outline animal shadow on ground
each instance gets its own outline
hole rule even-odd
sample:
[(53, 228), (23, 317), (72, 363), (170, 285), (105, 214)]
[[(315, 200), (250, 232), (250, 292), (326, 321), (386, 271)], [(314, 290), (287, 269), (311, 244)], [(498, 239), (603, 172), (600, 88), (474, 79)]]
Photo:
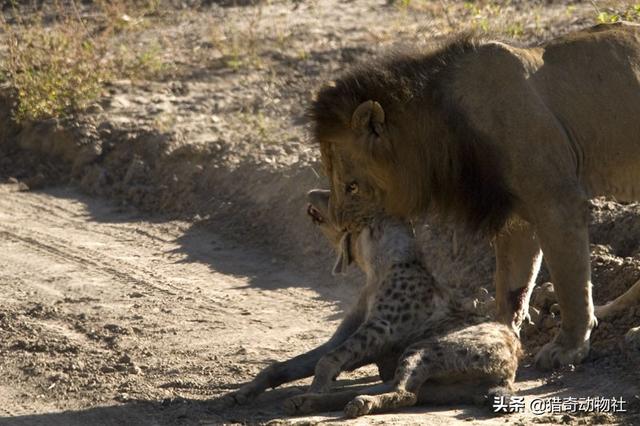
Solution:
[[(275, 290), (292, 287), (311, 288), (318, 293), (318, 300), (337, 302), (341, 309), (346, 309), (357, 294), (357, 287), (352, 285), (340, 285), (350, 281), (356, 281), (361, 279), (357, 271), (352, 272), (345, 278), (332, 278), (329, 272), (331, 248), (321, 240), (322, 246), (314, 249), (320, 252), (326, 252), (327, 258), (320, 257), (317, 264), (308, 269), (308, 265), (298, 265), (281, 257), (277, 257), (266, 247), (254, 241), (233, 239), (229, 234), (234, 233), (224, 229), (228, 224), (221, 219), (212, 222), (191, 224), (172, 242), (179, 245), (166, 254), (178, 254), (184, 257), (175, 263), (198, 263), (206, 265), (211, 271), (244, 278), (249, 286), (265, 290)], [(88, 220), (100, 223), (112, 223), (117, 224), (142, 222), (160, 225), (175, 219), (175, 216), (141, 211), (131, 206), (119, 205), (115, 202), (85, 195), (70, 187), (53, 187), (38, 192), (62, 199), (70, 199), (83, 205), (88, 214)], [(309, 232), (316, 231), (310, 226)], [(233, 227), (240, 226), (234, 223)]]

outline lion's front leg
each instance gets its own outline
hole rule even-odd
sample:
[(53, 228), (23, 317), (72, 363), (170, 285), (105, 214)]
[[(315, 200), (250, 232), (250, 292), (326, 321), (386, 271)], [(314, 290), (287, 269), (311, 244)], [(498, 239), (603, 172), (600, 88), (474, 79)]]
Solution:
[(520, 221), (496, 235), (494, 245), (496, 256), (496, 272), (495, 276), (496, 294), (497, 318), (500, 322), (512, 327), (516, 333), (519, 333), (522, 324), (528, 314), (529, 300), (539, 271), (542, 258), (540, 247), (532, 226), (528, 222)]
[(537, 233), (554, 285), (560, 308), (562, 322), (560, 331), (554, 340), (543, 347), (536, 357), (536, 363), (542, 368), (547, 369), (562, 365), (579, 363), (587, 356), (589, 349), (589, 340), (592, 329), (596, 323), (592, 298), (590, 275), (590, 259), (588, 229), (588, 211), (586, 200), (568, 195), (564, 198), (567, 203), (558, 205), (554, 208), (547, 208), (536, 216)]

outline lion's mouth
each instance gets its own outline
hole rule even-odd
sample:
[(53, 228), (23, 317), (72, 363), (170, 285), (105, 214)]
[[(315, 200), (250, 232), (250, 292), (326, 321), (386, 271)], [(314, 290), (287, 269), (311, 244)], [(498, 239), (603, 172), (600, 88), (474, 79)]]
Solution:
[(319, 225), (323, 223), (324, 223), (324, 219), (322, 215), (319, 210), (315, 208), (312, 204), (308, 204), (307, 211), (307, 213), (311, 218), (314, 224)]

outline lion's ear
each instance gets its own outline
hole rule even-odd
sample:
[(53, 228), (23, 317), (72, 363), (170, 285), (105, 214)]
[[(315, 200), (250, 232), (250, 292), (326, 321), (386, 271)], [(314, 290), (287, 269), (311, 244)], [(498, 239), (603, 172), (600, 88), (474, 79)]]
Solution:
[(378, 102), (371, 100), (362, 103), (356, 108), (352, 115), (351, 126), (352, 130), (363, 132), (372, 132), (377, 136), (381, 136), (384, 130), (385, 114), (382, 107)]

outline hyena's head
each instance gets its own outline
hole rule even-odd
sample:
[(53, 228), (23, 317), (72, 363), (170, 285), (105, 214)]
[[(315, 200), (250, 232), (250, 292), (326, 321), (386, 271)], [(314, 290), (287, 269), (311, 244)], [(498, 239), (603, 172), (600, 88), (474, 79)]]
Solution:
[(389, 216), (379, 212), (358, 220), (356, 224), (352, 224), (346, 229), (340, 229), (333, 220), (334, 215), (330, 215), (330, 190), (314, 189), (307, 194), (309, 203), (307, 213), (335, 248), (337, 252), (337, 258), (333, 270), (334, 274), (345, 272), (348, 265), (354, 262), (364, 271), (368, 273), (373, 271), (378, 266), (394, 260), (403, 261), (416, 256), (417, 250), (411, 225), (406, 221)]

